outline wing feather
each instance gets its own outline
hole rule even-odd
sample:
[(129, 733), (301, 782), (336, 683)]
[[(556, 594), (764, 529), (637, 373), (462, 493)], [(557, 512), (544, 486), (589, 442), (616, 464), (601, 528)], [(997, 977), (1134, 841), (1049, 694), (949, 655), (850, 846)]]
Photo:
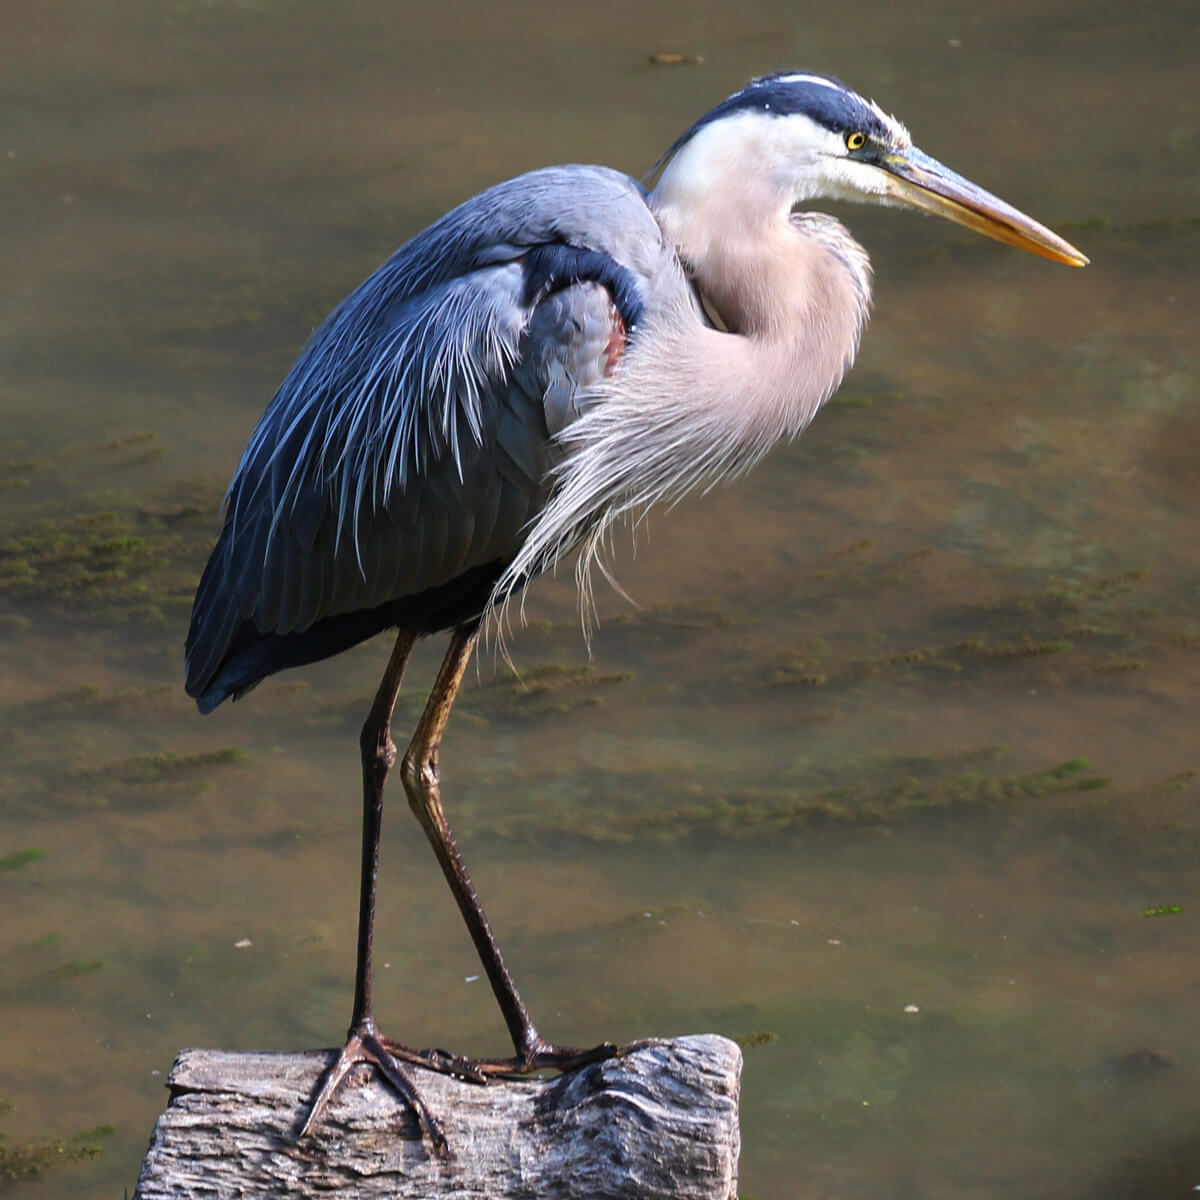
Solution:
[(322, 611), (326, 582), (333, 562), (327, 554), (313, 553), (315, 539), (309, 543), (307, 557), (310, 564), (309, 569), (302, 573), (300, 583), (300, 594), (293, 628), (308, 629), (317, 618), (317, 614)]
[(638, 184), (604, 168), (568, 167), (538, 172), (504, 183), (462, 205), (409, 242), (346, 299), (317, 330), (259, 422), (227, 493), (224, 528), (198, 590), (188, 642), (188, 690), (208, 708), (269, 672), (258, 653), (255, 679), (235, 680), (226, 663), (247, 640), (302, 633), (323, 621), (441, 586), (475, 567), (511, 560), (552, 485), (553, 450), (546, 406), (549, 393), (558, 412), (605, 366), (595, 331), (617, 303), (625, 326), (635, 326), (667, 249)]

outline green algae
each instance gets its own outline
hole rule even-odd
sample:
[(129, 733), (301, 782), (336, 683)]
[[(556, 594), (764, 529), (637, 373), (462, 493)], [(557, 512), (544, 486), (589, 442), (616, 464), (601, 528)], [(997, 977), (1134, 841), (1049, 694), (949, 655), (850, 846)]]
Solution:
[(775, 1043), (779, 1040), (779, 1034), (772, 1031), (757, 1031), (737, 1037), (733, 1039), (743, 1052)]
[(104, 1152), (99, 1142), (115, 1133), (113, 1125), (101, 1125), (63, 1138), (43, 1138), (20, 1143), (10, 1143), (0, 1131), (0, 1186), (37, 1179), (53, 1170), (95, 1158)]
[(1076, 758), (1063, 763), (1056, 767), (1050, 769), (1046, 774), (1057, 779), (1065, 779), (1088, 769), (1090, 765), (1088, 760), (1081, 758)]
[(1135, 591), (1144, 581), (1149, 573), (1145, 568), (1135, 568), (1092, 580), (1080, 579), (1070, 580), (1052, 576), (1037, 588), (1003, 595), (981, 603), (979, 607), (986, 612), (1041, 613), (1075, 612), (1081, 610), (1093, 601), (1113, 598)]
[(215, 772), (246, 761), (247, 755), (241, 747), (226, 747), (216, 750), (191, 754), (164, 752), (141, 754), (94, 765), (71, 767), (64, 773), (57, 785), (50, 784), (50, 798), (55, 808), (82, 810), (98, 808), (151, 808), (192, 799), (209, 791), (215, 784)]
[(678, 770), (641, 773), (594, 769), (529, 782), (529, 807), (501, 816), (483, 810), (474, 815), (473, 828), (519, 843), (562, 837), (616, 845), (637, 842), (668, 843), (692, 837), (714, 837), (734, 841), (752, 841), (819, 826), (849, 829), (883, 827), (930, 813), (951, 813), (1011, 806), (1060, 795), (1096, 792), (1111, 787), (1111, 777), (1090, 773), (1087, 759), (1075, 758), (1036, 772), (1004, 772), (993, 769), (1006, 752), (1004, 747), (988, 746), (961, 750), (941, 756), (881, 756), (818, 771), (801, 771), (793, 778), (749, 786), (707, 777), (699, 781)]
[(1186, 769), (1173, 774), (1147, 790), (1147, 794), (1154, 798), (1158, 798), (1173, 794), (1182, 790), (1192, 783), (1200, 776), (1200, 772), (1195, 769)]
[(0, 989), (0, 1000), (39, 1001), (42, 997), (78, 980), (102, 971), (106, 963), (99, 959), (61, 959), (62, 938), (59, 934), (51, 933), (3, 952), (3, 958), (16, 977)]
[(114, 712), (134, 712), (157, 707), (174, 695), (178, 690), (169, 684), (156, 684), (144, 687), (111, 690), (92, 685), (63, 690), (24, 705), (18, 710), (25, 716), (38, 718), (76, 716), (84, 718), (108, 719)]
[(48, 983), (57, 983), (78, 978), (92, 974), (103, 969), (104, 965), (103, 960), (70, 960), (46, 973), (44, 980)]
[(99, 766), (75, 768), (69, 772), (69, 779), (85, 784), (112, 782), (137, 785), (154, 784), (187, 773), (193, 773), (212, 766), (244, 761), (246, 752), (237, 746), (212, 751), (187, 755), (165, 752), (139, 755), (113, 761)]
[[(1014, 589), (1004, 583), (1014, 572), (979, 572), (970, 577), (970, 588), (962, 588), (954, 561), (909, 553), (877, 559), (858, 543), (830, 556), (804, 580), (798, 601), (805, 614), (860, 607), (854, 596), (887, 585), (897, 590), (885, 613), (924, 613), (913, 633), (896, 626), (855, 631), (847, 627), (765, 655), (746, 683), (762, 688), (823, 689), (836, 705), (821, 716), (843, 717), (854, 700), (868, 703), (878, 693), (866, 690), (876, 681), (950, 689), (983, 686), (1018, 678), (1032, 688), (1070, 683), (1110, 690), (1126, 678), (1130, 687), (1154, 687), (1170, 667), (1189, 668), (1186, 653), (1200, 646), (1200, 636), (1147, 593), (1155, 581), (1143, 567), (1068, 577), (1048, 571), (1033, 585)], [(913, 574), (907, 566), (924, 557), (928, 566)], [(930, 627), (944, 631), (940, 639), (927, 636)]]
[(636, 626), (646, 629), (662, 628), (676, 630), (727, 630), (741, 627), (751, 622), (748, 617), (737, 607), (718, 597), (710, 596), (683, 603), (675, 603), (647, 606), (624, 610), (604, 619), (606, 627)]
[(56, 932), (51, 932), (21, 946), (17, 947), (14, 953), (37, 953), (47, 949), (55, 948), (61, 944), (62, 936)]
[(603, 703), (603, 697), (596, 692), (634, 679), (632, 672), (600, 672), (589, 664), (575, 665), (548, 663), (521, 670), (516, 674), (502, 673), (486, 681), (463, 698), (461, 708), (467, 717), (500, 712), (537, 718)]
[(46, 851), (42, 849), (30, 848), (13, 854), (6, 857), (0, 858), (0, 872), (13, 871), (20, 869), (32, 863), (40, 860), (46, 856)]
[(11, 812), (37, 819), (56, 812), (111, 808), (121, 810), (160, 807), (193, 799), (215, 788), (219, 774), (247, 761), (246, 751), (235, 746), (189, 754), (164, 751), (122, 757), (105, 762), (64, 766), (58, 761), (53, 744), (41, 753), (51, 756), (44, 760), (35, 750), (17, 764), (22, 774), (21, 786), (5, 788), (0, 780), (0, 791)]
[[(63, 621), (157, 624), (189, 604), (203, 559), (212, 539), (217, 496), (214, 486), (174, 481), (156, 498), (141, 492), (124, 493), (111, 490), (77, 494), (72, 512), (44, 500), (9, 507), (0, 518), (0, 629), (11, 617), (23, 618), (31, 628), (46, 620), (60, 627)], [(110, 480), (118, 470), (122, 478), (147, 461), (168, 452), (153, 432), (134, 431), (95, 445), (68, 446), (41, 460), (11, 458), (0, 466), (0, 488), (21, 487), (41, 471), (90, 472), (99, 479)]]
[(139, 524), (110, 512), (79, 514), (61, 521), (42, 520), (19, 533), (0, 540), (0, 596), (12, 602), (45, 604), (76, 608), (82, 605), (111, 611), (145, 608), (155, 594), (147, 582), (152, 573), (180, 554), (180, 539), (174, 535), (152, 537), (136, 531)]

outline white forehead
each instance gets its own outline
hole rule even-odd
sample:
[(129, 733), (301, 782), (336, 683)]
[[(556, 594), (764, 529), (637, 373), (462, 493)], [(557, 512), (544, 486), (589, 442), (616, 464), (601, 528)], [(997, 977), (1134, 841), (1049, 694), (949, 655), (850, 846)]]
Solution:
[(812, 86), (824, 88), (836, 93), (849, 93), (871, 111), (888, 131), (896, 148), (905, 148), (912, 145), (911, 136), (903, 123), (887, 112), (876, 101), (867, 99), (838, 81), (822, 75), (806, 72), (793, 72), (774, 76), (771, 83), (780, 86)]
[(912, 146), (912, 138), (906, 126), (895, 117), (883, 110), (873, 99), (864, 101), (889, 131), (896, 148), (907, 148)]
[(844, 90), (827, 77), (806, 73), (789, 73), (775, 77), (778, 82), (784, 84), (810, 84), (827, 87), (839, 91)]

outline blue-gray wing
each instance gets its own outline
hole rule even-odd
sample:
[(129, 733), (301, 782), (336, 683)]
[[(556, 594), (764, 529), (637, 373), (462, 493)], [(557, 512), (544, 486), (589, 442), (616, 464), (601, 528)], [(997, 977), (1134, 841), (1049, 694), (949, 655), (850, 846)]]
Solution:
[(652, 301), (655, 277), (670, 254), (636, 182), (604, 168), (564, 167), (524, 175), (473, 198), (409, 242), (344, 301), (317, 330), (267, 409), (245, 451), (227, 495), (223, 530), (198, 589), (187, 646), (187, 688), (206, 710), (275, 670), (342, 649), (328, 634), (332, 619), (366, 611), (393, 614), (402, 598), (433, 593), (488, 566), (482, 596), (519, 548), (526, 526), (546, 501), (554, 431), (571, 420), (578, 395), (610, 369)]

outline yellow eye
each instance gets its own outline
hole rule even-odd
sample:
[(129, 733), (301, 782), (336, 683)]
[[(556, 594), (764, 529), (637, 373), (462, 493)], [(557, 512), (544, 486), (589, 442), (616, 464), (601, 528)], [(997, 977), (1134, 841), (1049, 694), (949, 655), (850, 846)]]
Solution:
[(855, 131), (846, 134), (845, 141), (848, 150), (853, 151), (861, 149), (867, 140), (863, 132)]

